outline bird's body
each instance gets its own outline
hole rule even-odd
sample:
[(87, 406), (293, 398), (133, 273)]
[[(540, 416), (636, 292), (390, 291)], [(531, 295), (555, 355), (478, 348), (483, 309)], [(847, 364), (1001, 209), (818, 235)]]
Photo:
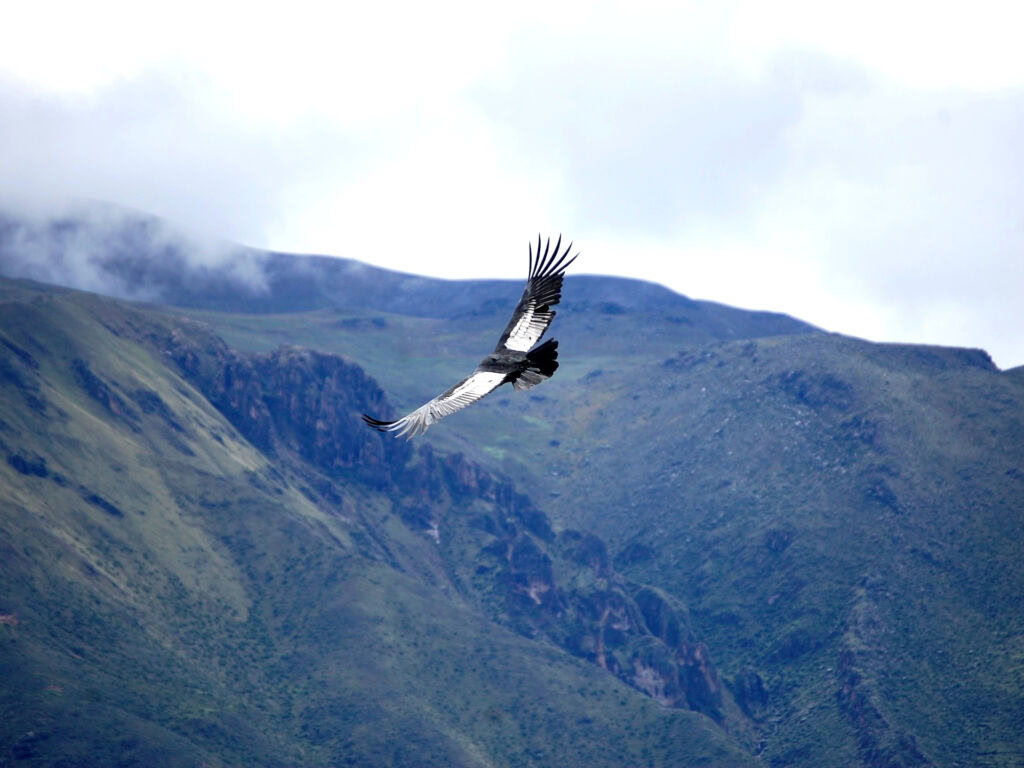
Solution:
[(363, 419), (369, 426), (381, 431), (397, 431), (398, 435), (415, 436), (446, 416), (475, 402), (505, 383), (511, 383), (516, 390), (528, 389), (551, 377), (558, 367), (557, 356), (558, 341), (551, 339), (535, 347), (551, 323), (556, 313), (550, 308), (559, 302), (565, 269), (575, 260), (575, 256), (566, 261), (571, 245), (559, 256), (561, 237), (551, 252), (549, 239), (542, 257), (539, 237), (535, 262), (531, 246), (529, 277), (523, 295), (493, 352), (483, 359), (472, 374), (440, 395), (400, 419), (388, 422), (379, 420), (364, 414)]
[[(493, 373), (502, 373), (514, 384), (530, 366), (530, 357), (528, 353), (512, 350), (503, 350), (491, 354), (486, 357), (478, 364), (477, 371)], [(557, 347), (557, 342), (552, 343)]]
[(521, 367), (526, 358), (525, 353), (514, 351), (506, 351), (499, 353), (494, 353), (489, 355), (482, 360), (478, 366), (477, 370), (492, 372), (512, 373)]

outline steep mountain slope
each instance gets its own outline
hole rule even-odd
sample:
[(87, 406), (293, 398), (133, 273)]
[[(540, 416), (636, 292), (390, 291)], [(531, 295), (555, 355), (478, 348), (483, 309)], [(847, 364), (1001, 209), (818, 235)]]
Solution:
[[(0, 212), (0, 276), (22, 277), (187, 309), (187, 314), (210, 324), (231, 346), (248, 351), (269, 352), (281, 344), (296, 344), (350, 357), (382, 383), (399, 410), (415, 407), (467, 375), (495, 343), (522, 290), (522, 281), (475, 280), (447, 281), (388, 271), (347, 259), (272, 253), (196, 238), (155, 217), (107, 205), (93, 205), (61, 218), (39, 219)], [(744, 310), (681, 296), (659, 285), (627, 279), (571, 274), (552, 333), (569, 353), (562, 356), (559, 376), (531, 397), (560, 399), (550, 388), (564, 388), (566, 374), (599, 376), (670, 357), (682, 347), (723, 341), (818, 332), (814, 327), (786, 315)], [(445, 450), (477, 451), (480, 433), (509, 436), (505, 445), (489, 445), (490, 452), (511, 462), (503, 470), (516, 476), (526, 473), (545, 495), (559, 490), (544, 485), (549, 473), (533, 473), (533, 455), (523, 455), (510, 430), (493, 428), (507, 418), (508, 397), (502, 395), (459, 417), (467, 422), (468, 441), (449, 431), (431, 433), (427, 441)], [(586, 268), (585, 256), (572, 272)]]
[[(1023, 754), (1021, 716), (1023, 612), (1016, 597), (1024, 586), (1018, 553), (1024, 534), (1024, 398), (1019, 375), (997, 371), (980, 351), (874, 344), (819, 333), (693, 346), (689, 339), (652, 335), (631, 351), (614, 348), (619, 338), (637, 339), (640, 327), (658, 328), (657, 320), (629, 311), (607, 318), (564, 312), (557, 326), (566, 364), (557, 377), (525, 398), (499, 393), (427, 435), (436, 445), (459, 447), (532, 491), (559, 526), (595, 531), (607, 544), (619, 573), (663, 590), (689, 607), (695, 633), (708, 643), (734, 692), (761, 726), (768, 763), (828, 765), (1014, 765)], [(444, 370), (468, 369), (472, 358), (451, 352), (450, 329), (439, 323), (419, 333), (437, 332), (436, 358), (426, 363), (397, 346), (366, 363), (410, 407), (443, 385)], [(310, 343), (333, 344), (326, 329), (282, 317), (262, 321)], [(414, 320), (386, 318), (388, 324), (407, 328)], [(423, 377), (411, 380), (403, 365)]]
[[(457, 447), (530, 489), (559, 527), (592, 531), (604, 541), (619, 576), (656, 588), (688, 607), (694, 633), (708, 644), (727, 684), (762, 731), (764, 760), (773, 765), (1016, 765), (1024, 754), (1021, 692), (1024, 688), (1024, 615), (1018, 597), (1024, 590), (1024, 388), (1017, 371), (999, 372), (983, 352), (907, 345), (881, 345), (820, 333), (698, 344), (662, 330), (657, 314), (626, 310), (607, 319), (584, 310), (560, 315), (556, 325), (565, 364), (554, 379), (526, 396), (498, 393), (426, 435), (436, 445)], [(364, 334), (383, 355), (365, 354), (367, 367), (410, 407), (471, 363), (448, 325), (386, 316), (386, 328)], [(258, 327), (312, 344), (359, 343), (329, 329), (339, 314), (263, 317)], [(256, 319), (205, 315), (244, 344)], [(401, 339), (433, 334), (439, 340), (429, 361)], [(483, 330), (472, 341), (486, 350), (487, 333)]]
[[(3, 282), (0, 303), (0, 428), (3, 552), (0, 592), (0, 664), (3, 674), (0, 758), (14, 763), (349, 765), (738, 765), (749, 760), (723, 726), (742, 730), (744, 721), (725, 690), (713, 691), (714, 719), (692, 711), (682, 687), (668, 709), (559, 642), (557, 631), (530, 640), (529, 615), (496, 623), (484, 609), (496, 600), (516, 606), (517, 585), (492, 578), (479, 593), (460, 584), (438, 545), (438, 518), (487, 517), (504, 530), (497, 538), (520, 550), (551, 531), (545, 516), (511, 486), (461, 457), (438, 457), (364, 430), (356, 414), (385, 407), (381, 390), (357, 367), (338, 358), (293, 349), (258, 357), (235, 353), (201, 327), (124, 308), (105, 299)], [(675, 636), (659, 639), (639, 623), (631, 633), (669, 651), (694, 639), (678, 616)]]
[[(796, 320), (696, 302), (636, 281), (570, 276), (552, 333), (563, 342), (556, 378), (524, 395), (501, 390), (408, 444), (364, 429), (354, 420), (362, 409), (387, 418), (454, 384), (490, 349), (522, 287), (514, 282), (437, 282), (340, 262), (250, 252), (213, 270), (192, 266), (184, 249), (154, 263), (152, 235), (129, 247), (96, 253), (102, 272), (126, 293), (180, 304), (132, 311), (118, 304), (5, 281), (6, 305), (59, 306), (68, 316), (54, 327), (12, 308), (4, 318), (4, 420), (5, 484), (16, 491), (14, 504), (109, 522), (126, 509), (120, 477), (138, 477), (138, 495), (158, 480), (135, 465), (164, 467), (184, 536), (197, 526), (215, 541), (174, 573), (192, 590), (217, 582), (202, 627), (227, 653), (155, 635), (183, 658), (181, 680), (200, 678), (217, 703), (207, 704), (184, 682), (163, 683), (161, 704), (140, 717), (138, 701), (117, 705), (148, 729), (138, 744), (179, 743), (231, 761), (251, 748), (285, 762), (338, 757), (398, 764), (416, 761), (385, 746), (398, 733), (444, 763), (569, 764), (602, 756), (610, 764), (742, 764), (744, 754), (772, 766), (1015, 766), (1024, 758), (1024, 560), (1024, 369), (1000, 372), (981, 351), (873, 344), (818, 331)], [(79, 401), (118, 438), (87, 462), (66, 455), (91, 421), (46, 428), (60, 399)], [(181, 624), (198, 609), (164, 589), (146, 610), (108, 615), (106, 631), (160, 624), (167, 605)], [(95, 561), (111, 557), (109, 525), (62, 534)], [(48, 571), (57, 554), (36, 522), (19, 562)], [(261, 609), (261, 623), (228, 624), (226, 604), (240, 592)], [(49, 576), (19, 606), (82, 589)], [(234, 713), (259, 732), (226, 745), (224, 713)], [(119, 540), (157, 557), (164, 538), (134, 531)], [(173, 708), (179, 700), (210, 715), (212, 737)], [(19, 612), (0, 603), (1, 632), (27, 632)], [(99, 702), (117, 687), (97, 671), (89, 693)], [(38, 620), (49, 627), (69, 611), (59, 599)], [(82, 605), (122, 604), (91, 590)], [(206, 434), (192, 427), (196, 408), (211, 418)], [(66, 657), (52, 653), (30, 669), (48, 670)], [(375, 727), (342, 736), (354, 722)], [(231, 663), (240, 648), (261, 648)]]
[(1024, 390), (1017, 379), (998, 372), (982, 352), (865, 343), (841, 337), (805, 336), (730, 344), (683, 352), (636, 375), (606, 382), (605, 399), (597, 413), (569, 411), (560, 477), (565, 491), (549, 505), (555, 518), (590, 529), (607, 540), (620, 570), (687, 600), (695, 631), (710, 643), (741, 699), (752, 686), (757, 693), (751, 706), (772, 734), (765, 757), (784, 765), (810, 758), (817, 765), (877, 764), (1012, 765), (1021, 760), (1024, 618), (1019, 599), (1024, 578), (1020, 549), (1024, 536)]

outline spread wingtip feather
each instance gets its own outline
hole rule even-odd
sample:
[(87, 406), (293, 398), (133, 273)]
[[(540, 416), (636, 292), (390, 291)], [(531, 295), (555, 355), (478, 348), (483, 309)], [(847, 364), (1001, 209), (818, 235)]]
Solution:
[(370, 416), (367, 414), (362, 414), (362, 420), (369, 426), (379, 431), (384, 432), (396, 422), (393, 421), (382, 421)]
[[(562, 236), (560, 233), (553, 250), (551, 249), (550, 237), (544, 242), (539, 234), (536, 252), (533, 251), (532, 243), (528, 243), (529, 268), (528, 275), (530, 280), (549, 277), (562, 272), (569, 267), (579, 254), (573, 256), (569, 258), (573, 244), (572, 242), (562, 251), (561, 246)], [(541, 250), (542, 244), (544, 247), (543, 254)]]

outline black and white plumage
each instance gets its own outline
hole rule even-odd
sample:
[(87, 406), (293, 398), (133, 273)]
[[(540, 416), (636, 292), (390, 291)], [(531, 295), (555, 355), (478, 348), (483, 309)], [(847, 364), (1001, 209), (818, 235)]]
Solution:
[(538, 235), (536, 257), (530, 244), (529, 249), (529, 277), (522, 297), (493, 352), (483, 359), (472, 374), (449, 389), (403, 417), (394, 421), (382, 421), (364, 414), (363, 419), (369, 426), (380, 431), (395, 431), (400, 436), (414, 437), (445, 417), (470, 405), (506, 383), (511, 383), (516, 390), (530, 389), (553, 375), (557, 368), (557, 340), (550, 339), (536, 347), (557, 313), (550, 308), (560, 301), (564, 272), (578, 255), (568, 258), (572, 243), (561, 254), (561, 235), (552, 250), (549, 237), (541, 255), (542, 240)]

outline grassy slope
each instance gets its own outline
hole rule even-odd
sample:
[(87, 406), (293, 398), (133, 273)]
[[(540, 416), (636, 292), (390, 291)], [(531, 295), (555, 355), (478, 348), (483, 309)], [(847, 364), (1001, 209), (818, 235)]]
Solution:
[[(386, 497), (357, 486), (345, 487), (341, 508), (359, 510), (357, 519), (303, 496), (297, 479), (274, 468), (185, 381), (146, 350), (115, 332), (125, 320), (114, 303), (73, 294), (45, 293), (4, 282), (0, 315), (0, 450), (0, 537), (4, 561), (0, 574), (0, 712), (0, 756), (50, 764), (66, 760), (96, 764), (154, 764), (547, 765), (739, 765), (748, 760), (708, 718), (685, 711), (666, 711), (605, 673), (545, 643), (529, 640), (486, 621), (452, 592), (437, 567), (433, 541), (401, 524)], [(365, 526), (401, 560), (389, 565), (367, 541)]]
[[(708, 641), (727, 675), (749, 665), (760, 671), (775, 698), (766, 716), (781, 721), (768, 754), (783, 761), (828, 745), (836, 765), (848, 764), (857, 741), (838, 717), (837, 694), (848, 681), (848, 650), (863, 688), (888, 722), (888, 732), (916, 735), (921, 753), (940, 764), (1013, 764), (1020, 756), (1021, 613), (1015, 597), (1024, 581), (1018, 550), (1024, 528), (1019, 470), (1024, 464), (1023, 391), (1000, 373), (960, 365), (956, 353), (873, 345), (840, 338), (808, 337), (720, 347), (683, 359), (646, 387), (621, 381), (619, 393), (591, 424), (588, 434), (630, 447), (629, 451), (581, 451), (566, 480), (580, 503), (560, 506), (562, 516), (594, 529), (614, 543), (647, 546), (650, 557), (625, 572), (663, 585), (688, 601), (696, 631)], [(642, 403), (659, 403), (658, 413), (641, 416), (636, 394)]]
[[(665, 588), (689, 606), (697, 635), (706, 640), (727, 679), (753, 670), (769, 692), (757, 711), (766, 739), (765, 759), (774, 764), (850, 765), (857, 761), (1014, 766), (1024, 753), (1019, 691), (1024, 690), (1024, 617), (1017, 597), (1024, 589), (1019, 545), (1024, 535), (1024, 392), (1019, 374), (986, 369), (984, 357), (963, 351), (867, 343), (822, 333), (719, 344), (664, 318), (587, 312), (555, 321), (564, 363), (557, 377), (526, 397), (501, 392), (432, 431), (426, 438), (442, 448), (455, 448), (514, 477), (559, 522), (599, 532), (615, 552), (631, 546), (622, 566), (630, 577)], [(351, 333), (338, 325), (347, 313), (256, 317), (205, 316), (237, 344), (256, 345), (269, 329), (279, 338), (339, 352), (365, 364), (404, 408), (441, 389), (487, 350), (501, 317), (472, 318), (459, 328), (433, 320), (379, 315), (388, 327)]]

